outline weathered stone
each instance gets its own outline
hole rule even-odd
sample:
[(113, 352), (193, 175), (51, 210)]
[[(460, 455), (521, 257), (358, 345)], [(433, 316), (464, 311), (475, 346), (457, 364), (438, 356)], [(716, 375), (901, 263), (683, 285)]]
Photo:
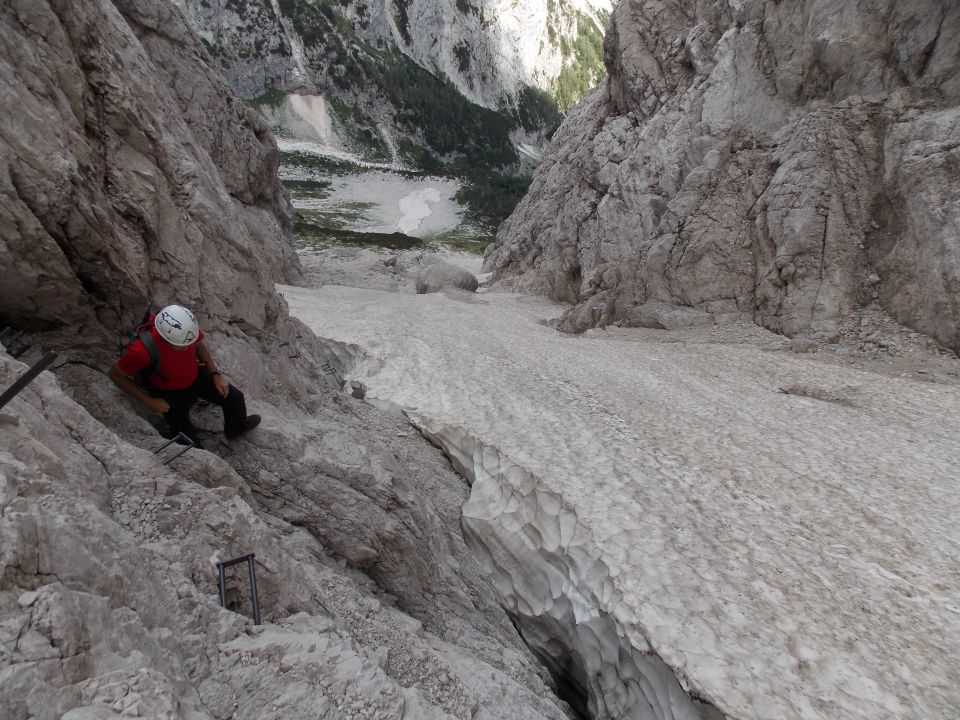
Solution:
[[(206, 51), (168, 0), (12, 2), (0, 7), (0, 97), (8, 111), (0, 131), (0, 258), (6, 277), (0, 289), (0, 323), (12, 326), (16, 345), (60, 351), (56, 377), (45, 372), (3, 409), (18, 420), (0, 426), (0, 718), (137, 716), (156, 718), (258, 717), (337, 718), (358, 702), (360, 716), (383, 718), (467, 718), (471, 707), (559, 720), (568, 713), (499, 606), (493, 589), (463, 541), (459, 519), (467, 488), (438, 450), (407, 430), (410, 424), (345, 397), (321, 368), (339, 362), (338, 347), (322, 345), (303, 325), (290, 319), (273, 282), (297, 276), (289, 202), (275, 175), (279, 156), (269, 130), (231, 93)], [(152, 418), (121, 394), (102, 373), (145, 310), (176, 300), (196, 309), (218, 364), (244, 391), (264, 425), (226, 450), (216, 444), (216, 409), (196, 409), (197, 424), (226, 459), (195, 449), (166, 467), (149, 451), (161, 443)], [(250, 609), (243, 572), (234, 574), (229, 591), (240, 613), (220, 609), (213, 560), (254, 552), (264, 627), (245, 634)], [(26, 366), (1, 353), (0, 387), (6, 387)], [(386, 668), (375, 653), (389, 647)]]
[(654, 302), (649, 302), (632, 309), (625, 318), (627, 324), (631, 326), (675, 330), (690, 327), (713, 325), (713, 318), (710, 313), (696, 310), (688, 307), (668, 305), (664, 303)]
[[(485, 107), (499, 109), (514, 102), (524, 88), (530, 86), (549, 91), (564, 67), (588, 60), (574, 43), (584, 22), (602, 31), (605, 15), (613, 8), (611, 0), (563, 0), (549, 4), (533, 0), (490, 0), (470, 3), (463, 0), (410, 0), (401, 5), (383, 0), (354, 0), (337, 4), (332, 10), (351, 22), (349, 35), (331, 18), (332, 13), (306, 12), (294, 20), (296, 4), (256, 0), (236, 0), (226, 3), (213, 3), (202, 0), (173, 0), (221, 63), (228, 81), (243, 95), (251, 98), (268, 90), (302, 90), (339, 92), (349, 60), (338, 54), (348, 47), (354, 58), (365, 50), (355, 44), (358, 36), (369, 46), (404, 54), (448, 79), (466, 98)], [(371, 89), (364, 83), (351, 82), (344, 95), (352, 102)]]
[(875, 297), (899, 321), (960, 349), (960, 154), (960, 78), (950, 67), (960, 60), (960, 6), (929, 0), (905, 6), (888, 0), (869, 6), (817, 2), (665, 2), (646, 0), (617, 5), (605, 43), (609, 81), (579, 103), (557, 133), (525, 199), (502, 227), (484, 262), (496, 281), (510, 278), (515, 289), (539, 292), (576, 305), (559, 324), (566, 331), (630, 320), (635, 307), (653, 301), (705, 309), (710, 302), (731, 301), (761, 325), (789, 336), (803, 335), (826, 342), (836, 338), (844, 321)]
[(447, 288), (463, 290), (470, 292), (475, 292), (479, 285), (477, 278), (467, 270), (443, 261), (437, 261), (422, 268), (418, 275), (416, 283), (416, 293), (421, 294), (437, 292)]

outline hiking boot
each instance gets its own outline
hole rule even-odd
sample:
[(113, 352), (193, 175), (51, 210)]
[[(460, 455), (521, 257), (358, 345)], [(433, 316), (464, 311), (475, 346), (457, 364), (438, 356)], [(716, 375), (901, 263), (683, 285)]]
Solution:
[(257, 427), (261, 422), (261, 416), (254, 414), (246, 417), (243, 423), (243, 426), (239, 432), (231, 433), (225, 433), (226, 439), (233, 439)]

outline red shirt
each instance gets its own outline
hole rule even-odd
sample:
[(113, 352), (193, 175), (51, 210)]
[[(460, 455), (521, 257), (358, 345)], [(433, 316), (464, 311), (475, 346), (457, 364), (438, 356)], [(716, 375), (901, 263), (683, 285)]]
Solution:
[[(195, 343), (180, 349), (164, 340), (155, 328), (151, 327), (150, 332), (160, 356), (159, 371), (160, 375), (153, 375), (148, 378), (151, 384), (161, 389), (170, 390), (180, 390), (191, 386), (198, 377), (199, 367), (196, 352)], [(139, 337), (128, 348), (117, 363), (117, 367), (127, 376), (133, 376), (150, 366), (150, 354)], [(197, 342), (203, 340), (204, 334), (201, 330)]]

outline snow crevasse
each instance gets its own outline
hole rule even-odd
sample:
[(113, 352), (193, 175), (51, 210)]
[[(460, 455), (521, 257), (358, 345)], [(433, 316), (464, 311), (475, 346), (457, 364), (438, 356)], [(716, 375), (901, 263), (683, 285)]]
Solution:
[(582, 713), (597, 720), (721, 720), (725, 716), (715, 707), (690, 695), (670, 667), (650, 647), (639, 628), (618, 614), (620, 595), (589, 530), (578, 519), (574, 510), (535, 476), (493, 447), (472, 436), (465, 428), (439, 424), (412, 410), (405, 413), (424, 435), (445, 452), (457, 470), (470, 480), (472, 488), (462, 516), (465, 538), (487, 568), (503, 604), (526, 640), (557, 680), (561, 695)]

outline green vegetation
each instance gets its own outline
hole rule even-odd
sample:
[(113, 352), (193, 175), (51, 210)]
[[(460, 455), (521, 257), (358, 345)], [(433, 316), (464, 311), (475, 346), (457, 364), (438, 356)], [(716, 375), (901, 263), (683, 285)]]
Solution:
[(470, 220), (494, 233), (499, 226), (513, 211), (528, 189), (532, 178), (525, 176), (517, 176), (498, 173), (477, 174), (462, 178), (463, 182), (456, 196), (456, 200), (467, 207), (467, 216)]
[(334, 96), (328, 95), (326, 100), (338, 124), (338, 128), (341, 132), (340, 136), (349, 139), (352, 143), (367, 159), (375, 161), (388, 161), (392, 158), (389, 148), (382, 134), (374, 121), (357, 106), (348, 104)]
[(397, 119), (398, 123), (413, 133), (417, 133), (435, 154), (449, 159), (454, 166), (500, 167), (512, 164), (518, 158), (509, 139), (511, 122), (501, 114), (474, 104), (467, 100), (446, 77), (437, 77), (404, 56), (392, 53), (388, 61), (367, 67), (369, 77), (398, 110)]
[(282, 91), (270, 90), (255, 98), (244, 101), (247, 105), (256, 109), (267, 108), (273, 110), (277, 110), (282, 106), (286, 99), (288, 93)]
[(408, 9), (410, 4), (410, 0), (395, 0), (396, 13), (394, 17), (396, 21), (398, 29), (407, 45), (412, 44), (412, 39), (409, 32), (409, 26)]
[(350, 245), (394, 249), (409, 249), (423, 246), (423, 242), (418, 238), (397, 232), (388, 234), (384, 233), (362, 232), (343, 229), (332, 229), (312, 221), (305, 211), (296, 211), (294, 229), (296, 246), (301, 249), (316, 251), (335, 246)]
[(303, 169), (308, 171), (314, 176), (325, 175), (344, 175), (357, 173), (365, 171), (350, 161), (298, 151), (286, 151), (281, 153), (281, 164), (284, 166)]
[(443, 173), (445, 169), (444, 163), (433, 153), (426, 148), (417, 144), (405, 137), (401, 137), (397, 143), (398, 153), (402, 161), (409, 167), (415, 167), (429, 173)]
[(516, 107), (513, 113), (516, 124), (527, 131), (545, 130), (548, 137), (557, 128), (562, 120), (562, 115), (556, 101), (549, 93), (531, 86), (524, 86), (518, 94)]
[(495, 235), (488, 229), (467, 224), (449, 231), (425, 238), (424, 242), (427, 249), (434, 251), (444, 248), (454, 249), (483, 256), (486, 247), (495, 240)]
[(313, 199), (322, 198), (327, 196), (332, 185), (331, 181), (325, 179), (317, 180), (296, 180), (288, 179), (282, 181), (284, 186), (290, 191), (292, 199)]
[[(347, 226), (364, 220), (372, 204), (361, 202), (339, 203), (336, 210), (328, 210), (296, 209), (294, 221), (295, 242), (299, 249), (316, 250), (339, 245), (353, 245), (382, 248), (405, 249), (423, 245), (420, 239), (397, 232), (393, 233), (379, 233), (350, 230)], [(293, 200), (312, 199), (318, 197), (312, 192), (308, 191), (305, 195), (300, 192), (292, 192)], [(292, 184), (287, 180), (288, 187)]]
[(561, 47), (564, 60), (564, 66), (553, 84), (553, 95), (561, 109), (566, 110), (573, 105), (602, 78), (605, 70), (603, 62), (603, 36), (592, 19), (581, 13), (577, 13), (577, 36), (571, 45), (565, 38), (561, 39)]
[(557, 11), (557, 6), (555, 0), (548, 0), (547, 5), (547, 25), (548, 37), (551, 44), (555, 46), (557, 43), (558, 34), (559, 34), (558, 26), (560, 19), (559, 15)]
[[(326, 0), (314, 5), (306, 0), (280, 0), (281, 13), (290, 18), (315, 66), (327, 68), (331, 80), (344, 91), (360, 87), (374, 88), (398, 110), (396, 120), (400, 126), (419, 139), (416, 144), (426, 146), (416, 151), (408, 147), (405, 155), (417, 161), (419, 167), (433, 171), (443, 164), (460, 168), (503, 168), (516, 162), (517, 156), (509, 137), (512, 123), (500, 113), (476, 105), (465, 99), (447, 78), (434, 75), (397, 50), (377, 50), (359, 38), (342, 15)], [(371, 143), (377, 142), (375, 137), (369, 137)], [(407, 6), (398, 2), (398, 8)]]

